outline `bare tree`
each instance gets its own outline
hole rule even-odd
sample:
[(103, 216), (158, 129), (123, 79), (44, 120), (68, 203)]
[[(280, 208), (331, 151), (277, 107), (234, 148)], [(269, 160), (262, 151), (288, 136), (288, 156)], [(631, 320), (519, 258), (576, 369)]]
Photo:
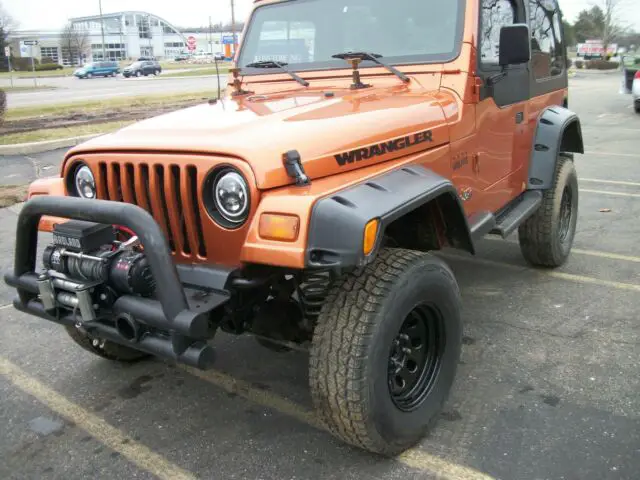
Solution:
[(72, 64), (81, 62), (83, 56), (89, 53), (91, 47), (89, 35), (86, 31), (74, 28), (73, 24), (68, 23), (61, 32), (61, 44), (63, 56), (68, 58), (68, 62)]
[(621, 0), (599, 0), (598, 3), (604, 14), (604, 19), (601, 36), (603, 44), (604, 56), (606, 58), (606, 53), (609, 45), (622, 35), (627, 32), (628, 28), (620, 19), (622, 2)]
[(4, 8), (0, 0), (0, 56), (4, 56), (4, 48), (7, 44), (7, 39), (12, 30), (17, 27), (17, 22), (13, 18)]

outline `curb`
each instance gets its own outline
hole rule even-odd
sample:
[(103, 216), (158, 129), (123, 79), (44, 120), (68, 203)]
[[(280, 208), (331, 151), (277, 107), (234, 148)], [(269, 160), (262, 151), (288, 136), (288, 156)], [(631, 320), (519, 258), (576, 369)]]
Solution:
[(54, 150), (66, 147), (72, 147), (84, 142), (92, 138), (99, 136), (104, 134), (91, 134), (82, 136), (37, 142), (25, 143), (9, 145), (0, 145), (0, 156), (17, 155), (26, 155)]

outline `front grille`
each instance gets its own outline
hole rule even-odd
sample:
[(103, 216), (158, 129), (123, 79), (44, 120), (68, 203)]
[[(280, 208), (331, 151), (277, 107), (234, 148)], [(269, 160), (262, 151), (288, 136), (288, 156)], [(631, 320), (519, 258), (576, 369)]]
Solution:
[(167, 167), (159, 164), (151, 165), (140, 163), (113, 163), (99, 162), (98, 197), (102, 199), (134, 204), (146, 210), (153, 216), (164, 232), (168, 240), (172, 253), (184, 256), (198, 256), (205, 259), (207, 255), (197, 193), (197, 168), (191, 164), (187, 166), (172, 164)]

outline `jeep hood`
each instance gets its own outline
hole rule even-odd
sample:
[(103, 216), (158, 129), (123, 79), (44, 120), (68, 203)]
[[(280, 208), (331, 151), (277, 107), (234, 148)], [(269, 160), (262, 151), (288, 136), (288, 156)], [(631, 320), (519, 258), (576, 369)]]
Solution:
[(353, 91), (346, 89), (316, 90), (302, 89), (291, 92), (249, 96), (238, 100), (227, 98), (212, 104), (199, 105), (138, 122), (113, 133), (95, 138), (72, 149), (69, 154), (116, 151), (205, 153), (217, 156), (237, 157), (249, 163), (255, 175), (258, 189), (267, 189), (293, 183), (283, 167), (282, 155), (289, 150), (298, 150), (306, 173), (312, 179), (335, 174), (407, 155), (448, 143), (449, 137), (444, 108), (450, 109), (456, 102), (450, 94), (422, 88), (412, 82), (411, 86), (397, 85)]

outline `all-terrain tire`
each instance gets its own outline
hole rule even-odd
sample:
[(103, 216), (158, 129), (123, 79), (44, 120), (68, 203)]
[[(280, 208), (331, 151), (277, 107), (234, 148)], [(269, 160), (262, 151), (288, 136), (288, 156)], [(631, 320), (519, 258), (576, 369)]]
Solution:
[[(384, 249), (372, 264), (337, 280), (332, 287), (320, 314), (312, 342), (310, 360), (310, 387), (314, 406), (320, 418), (334, 435), (349, 444), (377, 454), (393, 456), (413, 446), (421, 440), (436, 421), (452, 387), (461, 351), (462, 325), (460, 316), (461, 302), (459, 288), (452, 272), (444, 262), (431, 254), (402, 249)], [(437, 361), (437, 368), (424, 389), (417, 389), (419, 402), (410, 409), (391, 394), (397, 378), (395, 351), (400, 334), (417, 311), (416, 307), (429, 309), (436, 320), (430, 338), (435, 342), (424, 351), (433, 352)]]
[(66, 326), (65, 329), (73, 341), (85, 350), (108, 360), (124, 362), (133, 362), (147, 357), (150, 355), (106, 340), (99, 340), (96, 342), (89, 336), (83, 332), (72, 326)]
[(579, 196), (577, 175), (574, 163), (572, 158), (561, 154), (558, 159), (553, 186), (544, 193), (543, 201), (539, 209), (519, 227), (519, 242), (521, 251), (526, 261), (532, 265), (544, 267), (559, 267), (565, 263), (570, 253), (575, 234), (578, 212), (578, 200)]

